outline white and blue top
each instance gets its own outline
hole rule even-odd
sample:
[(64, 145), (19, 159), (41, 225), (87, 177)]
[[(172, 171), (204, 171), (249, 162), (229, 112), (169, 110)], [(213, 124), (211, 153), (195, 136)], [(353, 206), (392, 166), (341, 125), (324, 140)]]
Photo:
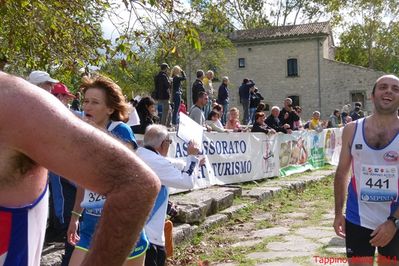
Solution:
[(352, 171), (350, 183), (348, 187), (348, 194), (346, 212), (346, 219), (350, 222), (357, 225), (374, 230), (379, 225), (386, 221), (387, 217), (394, 213), (398, 206), (398, 196), (399, 144), (398, 133), (385, 147), (377, 148), (371, 147), (367, 142), (364, 135), (366, 118), (356, 120), (356, 127), (351, 147), (352, 163)]

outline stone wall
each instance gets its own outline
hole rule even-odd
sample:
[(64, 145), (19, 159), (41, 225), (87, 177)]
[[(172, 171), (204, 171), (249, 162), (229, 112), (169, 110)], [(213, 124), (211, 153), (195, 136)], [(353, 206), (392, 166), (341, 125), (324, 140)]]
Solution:
[[(265, 97), (265, 102), (271, 106), (276, 105), (282, 107), (283, 100), (289, 95), (297, 95), (304, 111), (302, 115), (303, 120), (308, 120), (315, 109), (322, 112), (322, 119), (326, 119), (335, 108), (340, 109), (346, 104), (351, 103), (351, 92), (362, 92), (366, 94), (368, 99), (375, 80), (384, 73), (369, 69), (339, 62), (329, 59), (334, 54), (330, 39), (326, 37), (322, 39), (316, 39), (285, 41), (241, 45), (236, 47), (235, 51), (226, 51), (227, 63), (224, 69), (219, 73), (220, 77), (227, 75), (230, 79), (230, 106), (236, 106), (240, 108), (238, 93), (238, 88), (244, 78), (253, 79), (260, 92)], [(298, 63), (298, 77), (287, 77), (287, 61), (291, 58), (296, 58)], [(245, 68), (238, 68), (238, 58), (245, 58)], [(367, 100), (365, 104), (365, 109), (371, 112), (371, 102)], [(319, 83), (320, 89), (321, 108), (319, 108)], [(216, 92), (220, 83), (214, 82)], [(318, 74), (320, 70), (320, 80)]]

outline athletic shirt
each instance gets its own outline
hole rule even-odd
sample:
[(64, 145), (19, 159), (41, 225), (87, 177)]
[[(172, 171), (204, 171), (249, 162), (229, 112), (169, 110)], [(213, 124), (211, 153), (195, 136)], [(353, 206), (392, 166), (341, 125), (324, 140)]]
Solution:
[(394, 213), (398, 206), (398, 180), (399, 166), (398, 162), (399, 156), (399, 145), (398, 134), (384, 147), (377, 149), (368, 145), (364, 136), (365, 124), (365, 118), (356, 121), (356, 127), (351, 147), (352, 163), (352, 171), (350, 183), (348, 187), (348, 193), (346, 213), (346, 219), (352, 223), (373, 230), (378, 226), (387, 220), (387, 217)]
[(48, 214), (48, 190), (46, 185), (46, 187), (40, 196), (33, 203), (23, 207), (17, 208), (12, 208), (0, 207), (0, 265), (5, 266), (14, 266), (18, 265), (29, 266), (33, 266), (40, 265), (41, 252), (43, 245), (46, 227), (46, 222)]
[[(85, 189), (84, 198), (81, 204), (81, 207), (86, 209), (86, 212), (91, 215), (101, 216), (102, 209), (106, 199), (106, 197), (95, 192)], [(108, 124), (107, 129), (111, 134), (125, 142), (130, 143), (136, 148), (137, 144), (135, 138), (131, 129), (128, 125), (120, 121), (113, 121)]]

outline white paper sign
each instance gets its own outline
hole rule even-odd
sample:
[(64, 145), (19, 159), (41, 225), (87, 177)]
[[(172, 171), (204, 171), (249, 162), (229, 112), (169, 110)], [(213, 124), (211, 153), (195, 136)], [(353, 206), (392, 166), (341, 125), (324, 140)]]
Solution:
[(202, 143), (204, 130), (203, 126), (200, 125), (193, 120), (188, 116), (183, 113), (180, 113), (179, 125), (178, 127), (177, 136), (187, 143), (191, 141), (193, 141), (198, 145), (201, 150), (202, 148)]

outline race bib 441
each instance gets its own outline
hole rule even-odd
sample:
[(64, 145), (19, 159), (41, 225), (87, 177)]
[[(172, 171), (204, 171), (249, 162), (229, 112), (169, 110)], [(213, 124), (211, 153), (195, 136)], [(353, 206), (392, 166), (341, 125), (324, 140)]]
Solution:
[(396, 200), (398, 196), (398, 172), (396, 166), (390, 166), (362, 165), (361, 173), (360, 186), (360, 200), (368, 202), (388, 202)]

